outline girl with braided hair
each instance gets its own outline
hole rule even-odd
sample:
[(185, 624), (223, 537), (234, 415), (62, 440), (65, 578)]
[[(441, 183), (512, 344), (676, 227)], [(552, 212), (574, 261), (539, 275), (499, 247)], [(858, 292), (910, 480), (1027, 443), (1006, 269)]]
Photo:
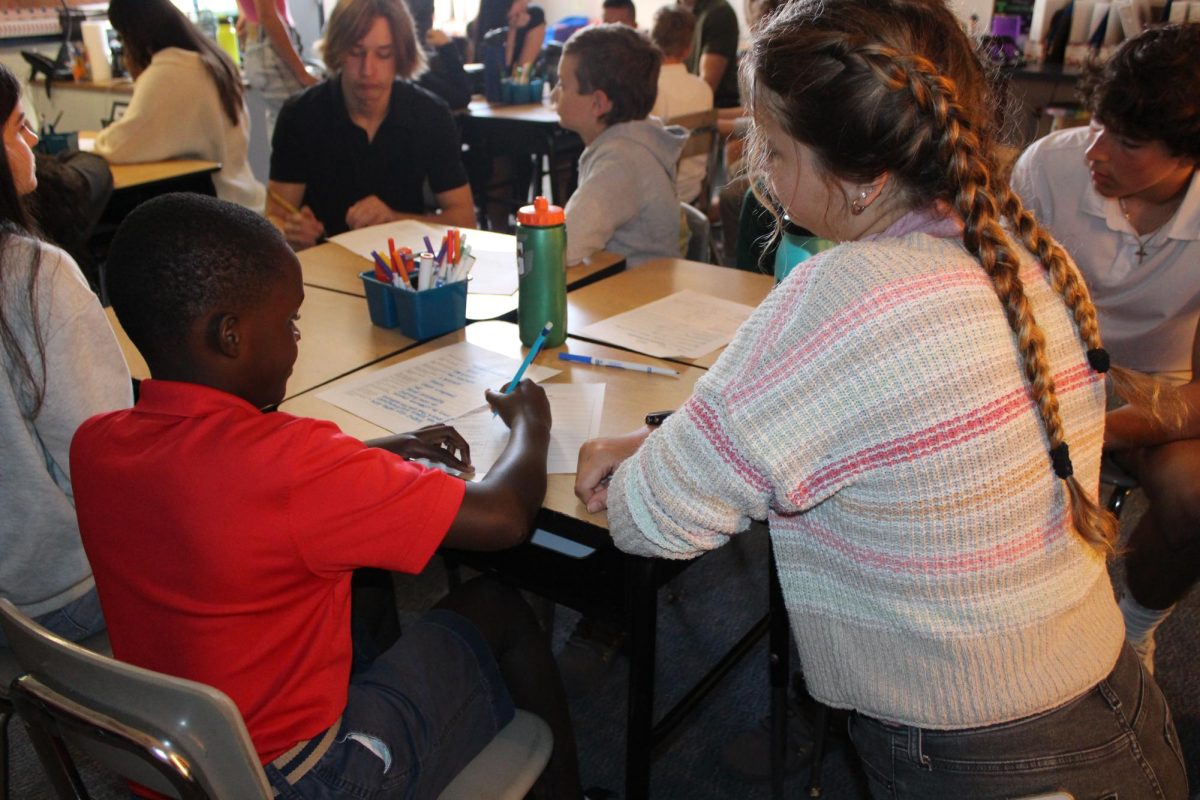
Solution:
[(994, 150), (995, 115), (986, 79), (967, 37), (941, 0), (793, 0), (759, 30), (742, 69), (754, 122), (751, 159), (773, 206), (818, 235), (843, 243), (797, 266), (747, 321), (684, 406), (658, 429), (590, 441), (581, 449), (576, 493), (592, 512), (606, 507), (614, 541), (629, 553), (686, 559), (722, 545), (756, 519), (767, 519), (792, 630), (811, 694), (830, 706), (852, 710), (851, 733), (874, 797), (1003, 799), (1062, 789), (1078, 797), (1186, 797), (1186, 777), (1169, 712), (1153, 679), (1127, 645), (1106, 567), (1116, 524), (1096, 503), (1104, 425), (1106, 357), (1091, 301), (1072, 261), (1024, 210), (1001, 176)]

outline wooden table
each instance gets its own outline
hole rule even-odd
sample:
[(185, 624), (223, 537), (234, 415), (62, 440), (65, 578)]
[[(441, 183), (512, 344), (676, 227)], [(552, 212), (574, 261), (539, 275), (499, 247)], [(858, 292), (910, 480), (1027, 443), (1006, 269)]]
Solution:
[[(606, 512), (591, 514), (573, 495), (574, 475), (549, 475), (547, 494), (535, 525), (593, 549), (590, 554), (578, 558), (531, 542), (497, 553), (449, 551), (446, 556), (479, 569), (499, 573), (510, 582), (629, 631), (630, 669), (624, 798), (642, 800), (648, 796), (652, 752), (727, 671), (747, 652), (767, 627), (765, 619), (757, 625), (655, 725), (654, 715), (654, 672), (656, 641), (657, 589), (694, 562), (648, 559), (622, 553), (611, 543)], [(661, 365), (667, 363), (650, 357), (628, 355), (610, 347), (569, 338), (562, 347), (544, 350), (535, 361), (563, 371), (546, 382), (607, 383), (600, 434), (611, 435), (639, 427), (647, 411), (678, 407), (687, 397), (703, 369), (684, 366), (679, 379), (558, 361), (558, 351), (621, 358)], [(451, 343), (468, 341), (515, 358), (523, 357), (516, 326), (508, 322), (480, 322), (372, 365), (342, 379), (351, 380)], [(389, 432), (322, 400), (311, 390), (282, 403), (280, 411), (332, 420), (347, 433), (366, 440)]]
[[(683, 290), (691, 290), (756, 307), (769, 293), (775, 284), (772, 276), (681, 259), (670, 258), (654, 260), (568, 293), (568, 334), (577, 336), (581, 329), (591, 324), (633, 309)], [(712, 365), (722, 352), (723, 348), (696, 359), (670, 359), (677, 362), (706, 368)]]
[[(332, 381), (341, 376), (413, 346), (417, 343), (396, 331), (371, 325), (364, 300), (338, 292), (308, 287), (301, 308), (299, 354), (287, 387), (286, 397), (293, 397)], [(133, 378), (141, 380), (150, 377), (148, 366), (121, 326), (111, 307), (106, 310)]]
[[(359, 273), (371, 267), (370, 262), (351, 251), (332, 242), (302, 250), (299, 254), (305, 284), (361, 297), (365, 296)], [(567, 268), (567, 287), (569, 291), (617, 273), (625, 268), (624, 258), (617, 254), (601, 251), (582, 263)], [(483, 294), (469, 291), (466, 314), (468, 321), (481, 321), (505, 317), (515, 313), (520, 293), (509, 295)], [(464, 229), (468, 236), (468, 245), (473, 237), (504, 237), (512, 242), (513, 266), (515, 271), (515, 237), (510, 235)], [(440, 237), (448, 228), (430, 224), (428, 230)]]

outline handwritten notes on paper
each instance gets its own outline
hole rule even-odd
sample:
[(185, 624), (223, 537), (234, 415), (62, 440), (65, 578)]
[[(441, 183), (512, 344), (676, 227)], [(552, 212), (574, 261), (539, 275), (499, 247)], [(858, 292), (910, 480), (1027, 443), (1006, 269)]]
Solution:
[[(477, 260), (470, 274), (470, 292), (478, 294), (512, 295), (518, 288), (518, 278), (515, 237), (493, 232), (464, 229), (465, 244)], [(393, 239), (397, 247), (408, 247), (418, 254), (424, 249), (423, 238), (428, 235), (434, 246), (439, 246), (444, 229), (414, 220), (401, 220), (351, 231), (331, 237), (331, 241), (371, 262), (373, 249), (383, 255), (387, 253), (387, 240)]]
[[(447, 422), (485, 405), (484, 389), (497, 390), (511, 378), (521, 362), (465, 341), (435, 350), (320, 393), (318, 397), (393, 432), (406, 432), (426, 425)], [(558, 373), (558, 370), (533, 364), (526, 370), (525, 377), (538, 382)]]
[(660, 358), (678, 357), (698, 358), (729, 343), (738, 328), (753, 312), (753, 307), (690, 290), (684, 290), (659, 300), (592, 324), (575, 333), (580, 336), (608, 343)]
[[(552, 422), (547, 468), (549, 474), (563, 473), (572, 474), (576, 472), (579, 449), (585, 441), (599, 435), (605, 389), (602, 383), (583, 384), (547, 384), (543, 386), (551, 406)], [(454, 420), (453, 425), (470, 444), (472, 464), (475, 468), (475, 476), (484, 476), (499, 457), (509, 438), (509, 430), (502, 420), (493, 416), (489, 410), (483, 409)]]

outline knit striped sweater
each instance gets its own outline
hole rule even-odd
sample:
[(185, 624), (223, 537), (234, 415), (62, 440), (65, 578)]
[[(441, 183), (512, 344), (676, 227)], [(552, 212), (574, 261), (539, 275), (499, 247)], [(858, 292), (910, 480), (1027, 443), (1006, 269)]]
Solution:
[[(1123, 627), (1102, 557), (1086, 545), (1072, 528), (1065, 486), (1052, 472), (1048, 440), (1026, 385), (1016, 344), (989, 279), (960, 243), (958, 222), (910, 215), (876, 239), (844, 244), (802, 264), (757, 309), (689, 399), (615, 474), (608, 492), (611, 533), (621, 550), (649, 556), (686, 559), (721, 545), (756, 519), (768, 519), (785, 600), (809, 689), (820, 702), (887, 720), (933, 729), (960, 729), (1000, 723), (1051, 709), (1087, 691), (1111, 671), (1121, 646)], [(1097, 491), (1106, 394), (1061, 300), (1052, 292), (1041, 265), (1017, 245), (1022, 278), (1045, 337), (1076, 477), (1091, 491)]]

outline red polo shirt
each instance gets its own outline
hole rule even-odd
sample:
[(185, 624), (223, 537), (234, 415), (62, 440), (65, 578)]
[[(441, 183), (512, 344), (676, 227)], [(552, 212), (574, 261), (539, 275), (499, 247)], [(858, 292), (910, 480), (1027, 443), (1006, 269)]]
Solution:
[(438, 471), (427, 470), (341, 433), (334, 424), (278, 413), (263, 413), (237, 397), (200, 385), (152, 380), (144, 382), (135, 408), (94, 417), (79, 428), (71, 447), (71, 469), (82, 539), (93, 568), (116, 658), (148, 668), (214, 685), (235, 700), (263, 763), (332, 725), (345, 706), (351, 660), (350, 571), (364, 565), (412, 573), (421, 571), (444, 537), (461, 504), (465, 484)]

